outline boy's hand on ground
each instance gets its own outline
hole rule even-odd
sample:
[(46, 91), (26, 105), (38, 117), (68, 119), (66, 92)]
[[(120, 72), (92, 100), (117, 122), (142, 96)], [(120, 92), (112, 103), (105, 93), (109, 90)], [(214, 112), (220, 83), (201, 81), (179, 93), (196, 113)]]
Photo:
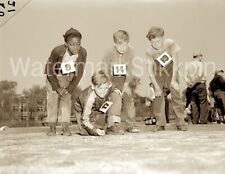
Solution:
[(105, 131), (101, 129), (97, 128), (95, 131), (98, 136), (102, 136), (105, 135)]

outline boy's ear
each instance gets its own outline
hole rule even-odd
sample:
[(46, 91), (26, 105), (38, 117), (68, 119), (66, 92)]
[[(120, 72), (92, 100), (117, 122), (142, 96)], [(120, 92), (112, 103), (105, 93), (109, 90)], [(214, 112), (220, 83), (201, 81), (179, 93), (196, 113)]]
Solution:
[(68, 46), (67, 42), (64, 42), (64, 44), (67, 48)]

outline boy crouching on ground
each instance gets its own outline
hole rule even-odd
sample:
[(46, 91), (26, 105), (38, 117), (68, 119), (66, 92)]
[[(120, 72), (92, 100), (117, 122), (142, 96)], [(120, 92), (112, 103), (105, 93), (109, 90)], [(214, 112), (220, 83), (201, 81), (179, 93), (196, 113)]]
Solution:
[(85, 49), (81, 45), (81, 41), (82, 37), (81, 33), (77, 30), (73, 28), (71, 28), (63, 35), (65, 44), (58, 46), (53, 49), (49, 58), (46, 65), (45, 73), (47, 77), (46, 83), (47, 93), (47, 116), (46, 121), (50, 128), (46, 134), (50, 136), (56, 135), (56, 123), (58, 122), (62, 127), (62, 135), (70, 136), (71, 134), (69, 127), (70, 123), (71, 111), (71, 95), (74, 91), (82, 78), (86, 61), (87, 53)]
[(92, 85), (83, 90), (81, 94), (77, 99), (75, 103), (75, 112), (77, 120), (81, 135), (92, 135), (101, 136), (106, 134), (104, 133), (111, 134), (123, 134), (122, 128), (121, 130), (119, 125), (121, 121), (120, 115), (121, 113), (121, 107), (122, 99), (120, 90), (119, 90), (112, 85), (109, 78), (104, 72), (100, 70), (95, 73), (92, 77)]

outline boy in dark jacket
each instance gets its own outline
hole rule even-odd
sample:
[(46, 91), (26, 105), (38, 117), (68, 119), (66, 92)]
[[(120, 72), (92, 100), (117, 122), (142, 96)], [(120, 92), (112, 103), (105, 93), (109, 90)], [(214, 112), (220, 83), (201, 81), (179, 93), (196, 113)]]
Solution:
[(77, 86), (80, 81), (84, 71), (84, 65), (85, 67), (87, 53), (85, 49), (81, 47), (81, 43), (82, 35), (78, 30), (71, 28), (65, 33), (64, 38), (65, 44), (58, 46), (53, 49), (49, 58), (46, 65), (45, 73), (47, 76), (46, 86), (47, 88), (47, 116), (46, 121), (50, 128), (47, 135), (51, 136), (56, 134), (56, 122), (58, 121), (62, 126), (62, 135), (71, 135), (69, 128), (71, 113), (71, 95)]

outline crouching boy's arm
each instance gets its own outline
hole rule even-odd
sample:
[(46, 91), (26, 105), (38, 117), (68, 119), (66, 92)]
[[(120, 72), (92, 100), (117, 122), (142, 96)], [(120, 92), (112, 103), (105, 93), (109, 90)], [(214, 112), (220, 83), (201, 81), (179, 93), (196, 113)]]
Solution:
[(173, 61), (173, 70), (171, 82), (171, 87), (172, 87), (177, 90), (179, 90), (178, 78), (179, 66), (179, 60), (178, 53), (174, 52), (172, 55)]
[(87, 131), (90, 135), (96, 135), (98, 136), (105, 135), (105, 131), (100, 129), (96, 127), (90, 122), (90, 118), (92, 111), (93, 104), (95, 100), (95, 98), (91, 95), (88, 99), (83, 111), (81, 120), (82, 124)]
[(154, 62), (153, 58), (149, 55), (147, 53), (147, 58), (146, 60), (148, 73), (150, 80), (152, 83), (154, 87), (155, 91), (155, 96), (161, 96), (162, 94), (162, 89), (161, 91), (160, 87), (157, 82), (155, 76), (153, 69), (154, 69)]
[(74, 103), (75, 115), (79, 129), (80, 130), (84, 129), (83, 128), (81, 122), (82, 108), (79, 98), (79, 96), (76, 100), (75, 105)]
[(56, 91), (61, 88), (60, 87), (60, 86), (58, 81), (56, 75), (55, 69), (57, 64), (58, 64), (57, 60), (57, 56), (56, 49), (52, 49), (54, 50), (52, 51), (50, 57), (48, 59), (45, 69), (45, 73), (47, 76), (47, 78), (53, 90)]

